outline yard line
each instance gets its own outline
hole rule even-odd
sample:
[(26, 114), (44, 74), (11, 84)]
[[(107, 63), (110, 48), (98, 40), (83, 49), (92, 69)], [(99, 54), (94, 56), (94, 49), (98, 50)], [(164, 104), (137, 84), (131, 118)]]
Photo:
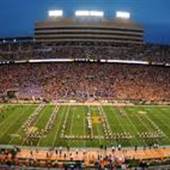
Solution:
[[(57, 132), (56, 132), (52, 142), (52, 146), (54, 147), (57, 137), (58, 133), (60, 129), (60, 125), (57, 129)], [(59, 125), (61, 124), (63, 119), (64, 113), (67, 107), (65, 106), (62, 107), (64, 108), (60, 114), (63, 115), (61, 117), (61, 121), (59, 123), (58, 121)], [(57, 122), (57, 119), (56, 120)]]
[[(142, 124), (146, 131), (147, 130), (148, 132), (148, 127), (147, 127), (145, 123), (144, 125), (144, 122), (139, 118), (140, 117), (136, 115), (138, 114), (134, 113), (134, 116), (138, 119), (141, 124), (141, 126)], [(143, 138), (142, 142), (143, 140), (143, 144), (144, 142), (146, 146), (147, 144), (147, 143)], [(136, 108), (135, 107), (135, 109), (136, 109)], [(137, 107), (137, 109), (138, 109), (138, 108)], [(150, 132), (150, 129), (149, 130)], [(139, 132), (140, 134), (140, 131)], [(137, 137), (137, 136), (136, 135), (136, 137)]]
[[(64, 121), (62, 121), (65, 116), (63, 115), (65, 115), (65, 111), (66, 111), (66, 115), (67, 114), (70, 108), (69, 107), (71, 106), (67, 105), (69, 106), (64, 106), (64, 108), (62, 112), (63, 113), (62, 116), (60, 123), (61, 126), (61, 123)], [(55, 147), (55, 145), (57, 138), (58, 133), (60, 129), (60, 125), (55, 135), (54, 139), (52, 143), (53, 143), (52, 146)]]
[[(100, 105), (101, 111), (103, 115), (105, 118), (107, 129), (107, 130), (111, 132), (112, 136), (113, 134), (113, 132), (110, 126), (106, 112), (104, 110), (102, 105)], [(117, 146), (117, 144), (116, 139), (115, 141), (114, 141)], [(114, 139), (110, 139), (108, 140), (112, 140)]]
[[(68, 119), (70, 111), (70, 107), (71, 109), (70, 105), (67, 110), (66, 115), (64, 120), (65, 128), (68, 123)], [(66, 129), (64, 129), (64, 136), (66, 132)]]
[[(9, 118), (13, 116), (13, 113), (11, 113), (11, 114), (7, 116), (8, 117), (4, 119), (6, 120), (3, 120), (0, 124), (0, 129), (1, 127), (1, 126), (5, 124), (8, 120)], [(17, 107), (18, 107), (18, 106), (17, 105)]]
[[(83, 123), (83, 136), (86, 136), (86, 109), (85, 108), (87, 107), (83, 106), (80, 106), (81, 114), (83, 114), (83, 121), (82, 119)], [(83, 147), (86, 147), (86, 140), (83, 140)]]
[[(158, 111), (162, 113), (161, 115), (164, 116), (166, 118), (166, 120), (168, 119), (169, 120), (168, 122), (169, 123), (170, 120), (170, 117), (164, 114), (167, 114), (167, 111), (163, 110), (161, 108), (157, 109)], [(169, 114), (169, 110), (168, 110), (168, 114)], [(163, 113), (162, 112), (163, 112)]]
[[(18, 134), (20, 130), (21, 132), (22, 128), (22, 124), (20, 127), (16, 132), (16, 134)], [(13, 138), (12, 138), (9, 142), (10, 145), (13, 141), (15, 139)], [(38, 106), (34, 109), (34, 111), (29, 115), (32, 115)], [(27, 120), (24, 122), (25, 123)], [(26, 112), (25, 110), (24, 112)], [(29, 117), (29, 116), (28, 115), (28, 117)]]
[(70, 123), (70, 126), (69, 135), (73, 135), (73, 131), (72, 133), (73, 127), (73, 121), (75, 116), (75, 112), (74, 111), (71, 113), (72, 115)]
[[(159, 118), (159, 121), (163, 123), (162, 124), (168, 128), (169, 130), (170, 128), (167, 124), (167, 121), (165, 124), (165, 121), (163, 119)], [(162, 130), (165, 135), (168, 139), (170, 142), (170, 137)], [(167, 120), (167, 117), (165, 115), (161, 114), (161, 116), (164, 116)], [(156, 110), (160, 112), (158, 109)], [(151, 113), (150, 110), (149, 112)], [(155, 113), (154, 116), (155, 118)], [(148, 109), (147, 110), (148, 112)]]
[[(127, 117), (128, 121), (136, 132), (138, 132), (135, 134), (139, 133), (139, 132), (136, 126), (134, 125), (127, 112), (125, 111), (127, 113)], [(139, 145), (140, 145), (139, 139), (138, 141), (136, 134), (135, 137), (136, 138), (134, 138)], [(145, 142), (145, 144), (146, 144), (146, 143)]]
[[(83, 121), (83, 125), (84, 135), (86, 135), (86, 117), (85, 117)], [(85, 111), (86, 113), (85, 106), (82, 106), (83, 108), (83, 112), (85, 115), (86, 116), (86, 114)], [(84, 147), (86, 147), (86, 140), (84, 140), (84, 141), (83, 144), (84, 142)]]
[[(89, 104), (87, 107), (88, 109), (89, 114), (90, 112), (91, 125), (91, 132), (90, 136), (94, 136), (94, 134), (93, 127), (94, 129), (92, 121), (92, 116)], [(86, 115), (87, 117), (87, 114)], [(87, 126), (88, 128), (88, 125)]]
[(101, 105), (99, 106), (98, 106), (100, 110), (99, 110), (103, 115), (105, 119), (106, 123), (106, 126), (108, 130), (112, 132), (110, 125), (108, 121), (107, 116), (104, 110), (102, 105)]
[[(111, 133), (112, 136), (113, 134), (113, 133), (109, 123), (108, 118), (102, 106), (102, 105), (97, 106), (99, 107), (99, 112), (100, 110), (101, 114), (103, 117), (105, 121), (104, 121), (107, 131), (108, 131), (107, 134), (110, 133)], [(107, 136), (105, 133), (104, 135), (107, 137)], [(114, 140), (110, 138), (109, 140)], [(117, 146), (117, 143), (115, 140), (116, 144)], [(104, 131), (104, 126), (103, 129)], [(107, 141), (106, 138), (105, 140)], [(113, 144), (112, 142), (111, 144)], [(103, 123), (102, 124), (103, 126)]]
[[(155, 129), (160, 130), (162, 133), (163, 134), (166, 136), (167, 136), (159, 127), (155, 122), (151, 119), (150, 118), (148, 115), (144, 114), (144, 115), (146, 118), (152, 125), (153, 127), (154, 125)], [(145, 110), (145, 109), (144, 108), (144, 110)]]
[[(44, 130), (48, 124), (51, 117), (54, 112), (55, 112), (56, 116), (57, 115), (57, 114), (59, 110), (59, 107), (61, 107), (56, 105), (53, 110), (46, 124)], [(43, 137), (39, 139), (37, 145), (38, 147), (40, 143), (43, 138)], [(55, 116), (55, 121), (56, 119), (56, 118)], [(54, 127), (53, 126), (53, 128), (54, 128)], [(52, 129), (51, 128), (51, 130), (52, 130)], [(48, 133), (49, 133), (49, 132), (48, 131)], [(48, 134), (47, 133), (47, 135), (48, 135)]]
[[(143, 126), (145, 129), (145, 130), (150, 131), (150, 127), (149, 129), (148, 127), (144, 122), (138, 115), (137, 113), (134, 113), (134, 115), (139, 121)], [(134, 108), (137, 109), (139, 108)], [(137, 112), (136, 110), (135, 112)]]
[[(98, 135), (96, 135), (100, 137), (100, 131), (98, 126), (96, 124), (96, 127)], [(99, 141), (100, 146), (102, 142), (100, 138), (98, 139)], [(90, 109), (90, 106), (89, 107)], [(98, 107), (97, 108), (98, 110)]]
[(112, 112), (115, 116), (115, 118), (116, 118), (120, 128), (121, 128), (121, 132), (123, 130), (122, 126), (117, 115), (113, 110), (113, 106), (109, 107), (111, 108)]
[[(154, 129), (150, 129), (146, 124), (140, 117), (140, 115), (139, 117), (137, 113), (134, 114), (135, 116), (143, 126), (147, 131), (148, 132), (150, 132), (152, 130)], [(143, 141), (145, 144), (146, 145), (148, 145), (147, 141), (146, 143), (144, 138)], [(135, 107), (135, 109), (136, 109), (136, 108)], [(138, 108), (137, 107), (137, 109), (138, 109)], [(139, 133), (140, 133), (140, 132), (139, 131)]]
[[(75, 111), (73, 111), (72, 114), (70, 125), (70, 128), (69, 135), (74, 136), (75, 134), (73, 132), (73, 126), (75, 122), (74, 123), (75, 115), (78, 113), (75, 113)], [(74, 106), (73, 108), (74, 110)], [(76, 111), (76, 107), (75, 109)], [(76, 134), (76, 136), (77, 136), (77, 135)], [(74, 140), (73, 139), (73, 141), (74, 141)], [(75, 140), (75, 142), (76, 142), (76, 141)]]
[(0, 138), (5, 135), (8, 130), (20, 119), (23, 115), (22, 115), (24, 111), (25, 110), (22, 110), (22, 114), (20, 114), (15, 118), (18, 118), (14, 120), (16, 121), (13, 120), (13, 123), (9, 124), (11, 125), (7, 127), (9, 128), (5, 128), (7, 129), (3, 132), (5, 133), (2, 133), (0, 136)]
[[(44, 107), (44, 104), (39, 112), (37, 119), (33, 124), (32, 127), (36, 125), (39, 120), (40, 120), (43, 115), (43, 113), (41, 113), (43, 109), (49, 105), (47, 105)], [(28, 139), (28, 134), (24, 139), (22, 143), (22, 146), (27, 139)]]
[[(111, 113), (115, 114), (116, 119), (117, 119), (119, 124), (122, 131), (123, 133), (124, 131), (124, 127), (122, 125), (121, 120), (117, 114), (113, 112)], [(111, 106), (112, 111), (113, 110), (113, 106)], [(130, 143), (132, 146), (131, 140)], [(117, 144), (117, 141), (116, 142)]]
[[(149, 132), (152, 130), (146, 125), (145, 121), (142, 120), (142, 118), (136, 114), (135, 115), (143, 126), (142, 123), (146, 130)], [(136, 115), (137, 115), (137, 116)]]

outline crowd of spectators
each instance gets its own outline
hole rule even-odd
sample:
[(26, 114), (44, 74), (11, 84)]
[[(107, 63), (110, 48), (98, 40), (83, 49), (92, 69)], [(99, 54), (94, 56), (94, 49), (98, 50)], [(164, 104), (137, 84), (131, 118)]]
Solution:
[[(161, 158), (145, 160), (141, 159), (137, 159), (131, 158), (127, 156), (122, 156), (127, 154), (128, 150), (123, 148), (114, 147), (110, 150), (105, 146), (102, 148), (95, 150), (90, 154), (88, 151), (76, 149), (72, 150), (69, 147), (65, 149), (61, 148), (50, 148), (47, 150), (36, 149), (24, 150), (21, 148), (15, 147), (10, 149), (4, 148), (0, 149), (0, 169), (4, 170), (13, 169), (71, 169), (76, 169), (74, 170), (83, 169), (97, 169), (101, 170), (108, 169), (119, 169), (123, 170), (140, 169), (169, 169), (170, 158)], [(150, 152), (155, 151), (159, 152), (159, 148), (148, 148), (150, 149), (146, 149)], [(138, 152), (136, 149), (135, 151), (136, 155)], [(147, 150), (144, 148), (143, 151), (144, 152)]]
[(0, 46), (0, 60), (20, 60), (37, 59), (60, 58), (82, 58), (105, 59), (115, 59), (144, 61), (155, 62), (170, 63), (170, 46), (161, 45), (145, 44), (138, 45), (136, 44), (120, 44), (116, 43), (104, 44), (95, 44), (91, 43), (83, 44), (79, 43), (75, 44), (73, 43), (57, 44), (52, 43), (54, 44), (37, 43), (33, 42), (31, 43), (11, 43), (13, 44), (5, 43), (1, 43)]
[(120, 64), (92, 63), (86, 63), (75, 62), (71, 63), (53, 63), (29, 64), (31, 63), (24, 64), (20, 64), (0, 65), (0, 93), (5, 94), (9, 90), (13, 90), (17, 91), (17, 97), (20, 99), (33, 99), (40, 98), (45, 99), (49, 101), (53, 100), (66, 99), (85, 100), (90, 99), (104, 99), (127, 100), (161, 101), (168, 101), (170, 98), (170, 68), (161, 66), (138, 65)]

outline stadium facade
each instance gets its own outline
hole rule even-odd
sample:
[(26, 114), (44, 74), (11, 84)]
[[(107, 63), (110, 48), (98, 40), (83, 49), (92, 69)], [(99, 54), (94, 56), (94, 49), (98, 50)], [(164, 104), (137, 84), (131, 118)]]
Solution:
[(48, 20), (40, 22), (36, 22), (35, 27), (35, 40), (38, 42), (108, 42), (129, 43), (133, 43), (140, 44), (144, 42), (144, 27), (134, 22), (130, 19), (126, 19), (116, 18), (112, 20), (107, 20), (103, 18), (101, 19), (91, 17), (87, 18), (83, 17), (77, 18), (78, 17), (70, 18), (66, 18), (62, 17), (60, 18), (49, 18)]

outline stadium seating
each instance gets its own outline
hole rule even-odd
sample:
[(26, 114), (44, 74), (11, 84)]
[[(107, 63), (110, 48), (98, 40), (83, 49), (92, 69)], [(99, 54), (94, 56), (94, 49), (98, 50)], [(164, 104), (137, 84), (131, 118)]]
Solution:
[(89, 98), (98, 99), (132, 100), (155, 101), (168, 101), (170, 98), (170, 91), (167, 89), (170, 89), (170, 67), (137, 65), (121, 64), (81, 63), (72, 63), (68, 63), (30, 64), (23, 64), (1, 65), (0, 68), (0, 84), (1, 94), (5, 94), (7, 90), (14, 89), (17, 91), (17, 95), (19, 99), (23, 99), (42, 98), (47, 100), (72, 99), (81, 100), (85, 100)]
[(148, 44), (139, 45), (131, 44), (115, 44), (117, 43), (111, 44), (80, 44), (82, 43), (76, 44), (51, 44), (25, 43), (14, 43), (10, 44), (6, 43), (7, 44), (0, 44), (0, 59), (1, 61), (6, 60), (21, 60), (25, 59), (26, 60), (30, 59), (59, 58), (79, 58), (112, 59), (135, 60), (154, 62), (170, 63), (170, 47), (168, 46)]

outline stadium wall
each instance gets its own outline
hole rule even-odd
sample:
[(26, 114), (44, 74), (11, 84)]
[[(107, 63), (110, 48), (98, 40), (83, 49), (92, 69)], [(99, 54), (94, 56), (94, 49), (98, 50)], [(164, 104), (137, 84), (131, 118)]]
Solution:
[(35, 36), (35, 40), (38, 42), (54, 42), (71, 41), (75, 42), (76, 41), (82, 41), (82, 42), (86, 41), (93, 42), (91, 41), (102, 42), (114, 42), (131, 43), (140, 44), (144, 42), (144, 29), (142, 26), (135, 23), (130, 20), (126, 20), (116, 19), (111, 21), (111, 20), (90, 21), (74, 19), (61, 18), (63, 19), (49, 20), (35, 23), (35, 30), (34, 32)]

